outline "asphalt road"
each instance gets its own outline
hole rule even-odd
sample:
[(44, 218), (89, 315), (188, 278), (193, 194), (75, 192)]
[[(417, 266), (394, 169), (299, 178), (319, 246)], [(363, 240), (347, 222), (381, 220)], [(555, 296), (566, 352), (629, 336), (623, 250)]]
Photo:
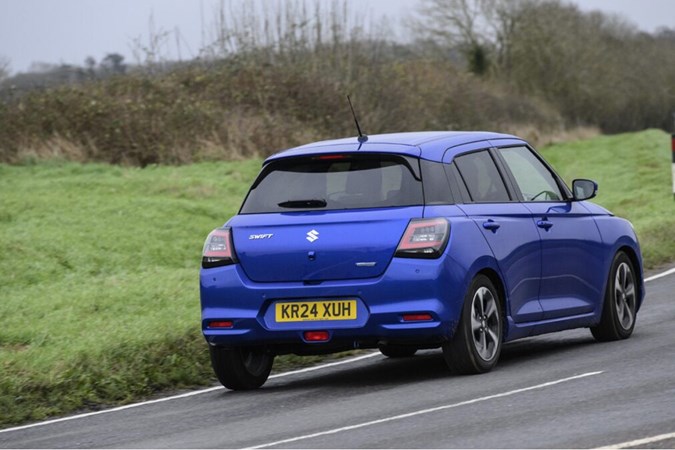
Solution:
[[(646, 301), (639, 314), (635, 334), (626, 341), (597, 344), (587, 329), (575, 330), (513, 342), (505, 346), (499, 365), (492, 373), (476, 376), (448, 376), (440, 351), (423, 352), (412, 358), (393, 360), (378, 355), (347, 364), (270, 379), (263, 389), (252, 392), (233, 392), (217, 389), (183, 398), (18, 430), (0, 431), (0, 447), (21, 448), (78, 448), (82, 447), (151, 448), (263, 447), (276, 448), (530, 448), (591, 448), (635, 441), (631, 447), (675, 448), (675, 318), (675, 274), (649, 282)], [(637, 441), (660, 435), (667, 436), (655, 441)]]

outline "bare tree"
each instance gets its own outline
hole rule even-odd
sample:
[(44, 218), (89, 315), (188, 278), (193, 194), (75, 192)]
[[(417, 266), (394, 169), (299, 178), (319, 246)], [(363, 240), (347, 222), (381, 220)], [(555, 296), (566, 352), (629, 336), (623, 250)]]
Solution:
[(9, 77), (10, 71), (10, 60), (4, 56), (0, 56), (0, 82), (4, 81), (5, 79)]
[(510, 47), (518, 15), (524, 4), (532, 3), (537, 0), (423, 0), (418, 9), (419, 17), (411, 22), (412, 30), (425, 39), (431, 39), (450, 47), (459, 49), (465, 56), (470, 71), (479, 74), (485, 73), (493, 66), (508, 70), (510, 66)]
[(94, 79), (96, 75), (96, 62), (95, 58), (91, 56), (87, 56), (85, 59), (85, 67), (87, 75), (90, 79)]

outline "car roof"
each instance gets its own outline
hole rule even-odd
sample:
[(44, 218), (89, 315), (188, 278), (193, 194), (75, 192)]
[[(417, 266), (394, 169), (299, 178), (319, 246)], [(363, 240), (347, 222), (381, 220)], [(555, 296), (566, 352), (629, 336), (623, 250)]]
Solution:
[(467, 144), (485, 141), (504, 140), (526, 143), (516, 136), (499, 133), (479, 131), (424, 131), (422, 132), (406, 132), (370, 135), (365, 143), (360, 143), (357, 137), (320, 141), (292, 148), (272, 155), (264, 162), (267, 163), (281, 158), (331, 153), (349, 153), (354, 152), (365, 153), (369, 152), (400, 154), (418, 157), (434, 161), (442, 161), (446, 150)]

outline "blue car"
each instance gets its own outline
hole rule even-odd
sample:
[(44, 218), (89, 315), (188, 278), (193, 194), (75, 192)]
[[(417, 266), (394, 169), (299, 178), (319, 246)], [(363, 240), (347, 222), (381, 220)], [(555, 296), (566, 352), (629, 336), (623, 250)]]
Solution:
[(626, 339), (631, 335), (644, 295), (642, 260), (637, 237), (629, 222), (586, 200), (595, 197), (598, 185), (591, 180), (575, 179), (571, 189), (527, 142), (512, 135), (483, 132), (419, 132), (390, 134), (319, 142), (281, 152), (266, 159), (238, 214), (208, 236), (204, 246), (200, 283), (203, 333), (208, 343), (214, 370), (222, 385), (235, 390), (259, 388), (267, 380), (276, 354), (316, 355), (359, 348), (377, 348), (388, 357), (410, 357), (419, 349), (440, 348), (451, 371), (462, 375), (489, 372), (497, 363), (503, 343), (525, 337), (586, 326), (599, 341)]

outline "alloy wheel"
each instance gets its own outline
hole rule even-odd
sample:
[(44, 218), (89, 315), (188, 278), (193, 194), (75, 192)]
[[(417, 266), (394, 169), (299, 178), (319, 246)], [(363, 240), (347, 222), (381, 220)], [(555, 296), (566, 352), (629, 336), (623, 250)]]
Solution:
[(482, 286), (476, 291), (472, 300), (471, 323), (471, 330), (475, 347), (480, 357), (485, 361), (489, 361), (493, 359), (498, 349), (499, 343), (499, 313), (495, 297), (491, 291), (486, 287)]
[(614, 288), (614, 300), (619, 323), (624, 330), (628, 330), (632, 327), (635, 316), (636, 294), (634, 277), (630, 267), (627, 263), (623, 262), (617, 268), (615, 277)]

